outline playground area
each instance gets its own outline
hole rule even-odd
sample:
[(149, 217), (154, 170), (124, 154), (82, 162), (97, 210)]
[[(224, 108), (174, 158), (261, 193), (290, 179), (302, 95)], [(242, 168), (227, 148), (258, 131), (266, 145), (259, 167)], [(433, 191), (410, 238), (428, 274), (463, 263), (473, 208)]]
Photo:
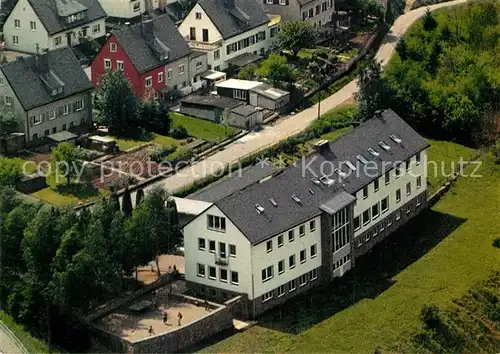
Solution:
[[(184, 274), (184, 257), (177, 255), (166, 255), (168, 254), (159, 256), (159, 266), (161, 275), (168, 273), (170, 266), (171, 270), (175, 266), (179, 273)], [(158, 279), (157, 273), (156, 264), (153, 260), (151, 263), (146, 266), (138, 268), (137, 279), (146, 284), (150, 284)]]
[[(121, 338), (130, 342), (135, 342), (153, 336), (164, 334), (187, 325), (209, 314), (211, 310), (206, 310), (203, 303), (196, 304), (182, 301), (181, 298), (174, 296), (169, 296), (169, 286), (156, 290), (156, 295), (149, 295), (139, 298), (135, 301), (127, 306), (105, 317), (98, 322), (97, 326)], [(178, 313), (182, 313), (181, 326), (179, 326), (178, 319)], [(167, 312), (167, 321), (164, 323), (164, 313)], [(153, 331), (150, 334), (150, 327)], [(156, 299), (156, 307), (154, 303)]]

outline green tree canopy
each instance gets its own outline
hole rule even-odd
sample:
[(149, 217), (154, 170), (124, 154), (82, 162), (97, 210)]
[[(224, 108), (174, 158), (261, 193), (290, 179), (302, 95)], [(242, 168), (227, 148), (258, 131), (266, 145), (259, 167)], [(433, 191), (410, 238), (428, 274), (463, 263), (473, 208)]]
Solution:
[(301, 49), (310, 47), (314, 45), (316, 37), (316, 33), (312, 24), (308, 21), (296, 20), (286, 21), (281, 24), (277, 42), (278, 47), (282, 50), (286, 50), (291, 52), (293, 56), (296, 56)]
[(286, 58), (277, 54), (272, 54), (266, 59), (261, 62), (256, 72), (259, 77), (266, 78), (274, 85), (280, 86), (280, 85), (293, 83), (296, 78), (296, 74), (294, 70), (287, 62)]
[(22, 171), (21, 167), (15, 160), (3, 157), (0, 157), (0, 186), (15, 186), (19, 182), (22, 177)]
[(73, 177), (79, 177), (83, 171), (84, 167), (84, 163), (81, 161), (80, 156), (79, 150), (74, 147), (71, 143), (67, 142), (59, 143), (56, 148), (52, 150), (51, 157), (51, 161), (53, 168), (54, 173), (58, 173), (60, 177), (61, 176), (65, 177), (68, 185), (70, 185)]
[(4, 134), (9, 134), (17, 131), (20, 127), (20, 122), (19, 118), (14, 111), (9, 109), (5, 106), (0, 106), (0, 136)]

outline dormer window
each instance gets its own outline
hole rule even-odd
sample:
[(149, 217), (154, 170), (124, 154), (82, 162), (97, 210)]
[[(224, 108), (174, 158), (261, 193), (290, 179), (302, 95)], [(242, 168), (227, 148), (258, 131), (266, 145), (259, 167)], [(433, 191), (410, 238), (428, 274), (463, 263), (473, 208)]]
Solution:
[(110, 43), (110, 51), (113, 52), (117, 52), (117, 44), (115, 43)]
[(57, 89), (53, 89), (51, 92), (52, 97), (53, 96), (57, 95)]
[(66, 22), (68, 23), (72, 23), (76, 21), (83, 20), (85, 16), (85, 12), (78, 12), (80, 13), (73, 14), (66, 17)]

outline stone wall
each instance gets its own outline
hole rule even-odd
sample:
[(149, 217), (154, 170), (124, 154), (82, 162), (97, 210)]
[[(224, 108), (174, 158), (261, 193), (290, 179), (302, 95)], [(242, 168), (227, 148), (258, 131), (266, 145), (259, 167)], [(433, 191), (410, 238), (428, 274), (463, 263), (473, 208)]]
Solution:
[[(203, 317), (198, 320), (164, 334), (155, 336), (131, 343), (128, 353), (161, 353), (178, 352), (193, 345), (222, 331), (229, 329), (233, 327), (233, 317), (230, 308), (225, 306), (221, 306), (208, 313)], [(197, 302), (203, 304), (203, 300), (177, 294), (172, 295), (180, 301), (193, 303)]]

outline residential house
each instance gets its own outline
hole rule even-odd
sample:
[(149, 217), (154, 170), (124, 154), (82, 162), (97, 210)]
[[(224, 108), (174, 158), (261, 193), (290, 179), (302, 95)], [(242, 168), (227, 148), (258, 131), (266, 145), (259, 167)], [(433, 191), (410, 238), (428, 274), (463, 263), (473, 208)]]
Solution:
[(307, 21), (318, 27), (326, 24), (330, 22), (335, 11), (335, 4), (334, 0), (258, 0), (260, 4), (266, 13), (278, 15), (281, 17), (281, 21), (300, 20)]
[(207, 60), (205, 52), (193, 51), (187, 44), (168, 15), (164, 15), (149, 19), (143, 19), (142, 22), (112, 33), (111, 34), (91, 65), (91, 75), (94, 86), (98, 86), (102, 75), (108, 70), (121, 69), (132, 85), (137, 96), (143, 98), (153, 95), (166, 97), (174, 91), (178, 91), (180, 95), (185, 95), (202, 87), (203, 83), (199, 76), (207, 70)]
[(22, 57), (4, 65), (0, 66), (0, 103), (15, 112), (20, 119), (27, 143), (36, 144), (38, 139), (61, 132), (69, 130), (76, 130), (84, 133), (90, 129), (92, 122), (92, 104), (91, 97), (92, 85), (73, 52), (70, 48), (64, 48), (29, 57)]
[(215, 193), (205, 190), (191, 198), (208, 202), (207, 208), (183, 227), (185, 252), (185, 273), (188, 286), (200, 295), (222, 300), (238, 293), (248, 297), (248, 313), (255, 316), (315, 286), (328, 283), (335, 277), (341, 277), (354, 266), (359, 258), (426, 207), (427, 194), (425, 170), (428, 143), (390, 109), (361, 124), (351, 132), (332, 142), (322, 141), (315, 145), (316, 151), (294, 165), (278, 171), (253, 167), (250, 172), (243, 170), (242, 175), (215, 185)]
[(108, 17), (120, 19), (132, 19), (137, 17), (143, 14), (146, 10), (146, 1), (150, 0), (99, 0), (102, 7), (106, 13)]
[(276, 37), (276, 30), (273, 30), (273, 38), (270, 31), (277, 26), (269, 27), (270, 20), (254, 0), (200, 0), (189, 13), (179, 27), (181, 33), (193, 49), (207, 51), (209, 68), (218, 71), (227, 69), (231, 65), (241, 67), (257, 60), (269, 50)]
[(37, 46), (42, 49), (53, 50), (79, 44), (80, 38), (85, 37), (96, 39), (105, 35), (105, 21), (106, 15), (98, 0), (19, 0), (5, 21), (3, 29), (5, 48), (9, 50), (35, 54), (37, 50)]

